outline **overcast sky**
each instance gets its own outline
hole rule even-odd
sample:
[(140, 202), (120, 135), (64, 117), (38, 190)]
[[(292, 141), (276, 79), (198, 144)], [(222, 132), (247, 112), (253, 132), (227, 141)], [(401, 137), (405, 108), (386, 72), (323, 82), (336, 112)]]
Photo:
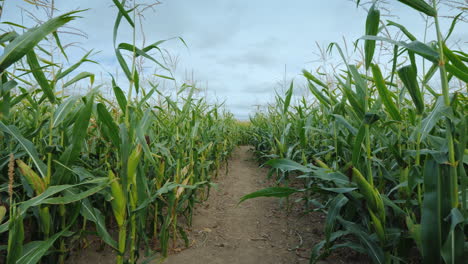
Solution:
[[(303, 68), (312, 69), (320, 65), (317, 44), (325, 48), (330, 42), (343, 42), (343, 37), (349, 44), (364, 35), (366, 12), (363, 8), (356, 8), (355, 3), (348, 0), (329, 0), (325, 1), (299, 0), (284, 1), (274, 0), (161, 0), (161, 4), (145, 14), (144, 27), (146, 44), (174, 37), (182, 37), (188, 45), (188, 50), (178, 39), (162, 44), (178, 62), (175, 75), (179, 81), (183, 81), (188, 75), (193, 75), (201, 88), (206, 89), (210, 101), (226, 101), (227, 108), (239, 118), (244, 120), (255, 109), (255, 105), (262, 105), (273, 100), (275, 88), (279, 88), (286, 74), (286, 80), (295, 79), (299, 84), (303, 81), (299, 74)], [(71, 47), (67, 49), (72, 63), (83, 55), (85, 50), (93, 49), (101, 52), (93, 56), (94, 60), (100, 62), (100, 66), (89, 64), (79, 70), (84, 71), (115, 73), (118, 68), (112, 45), (112, 32), (117, 10), (112, 4), (112, 0), (78, 0), (74, 1), (56, 0), (57, 15), (71, 10), (88, 8), (91, 9), (81, 14), (82, 18), (72, 21), (70, 25), (81, 29), (87, 33), (87, 38), (79, 38), (61, 33), (63, 43), (79, 41), (79, 47)], [(418, 13), (395, 1), (389, 1), (393, 3), (388, 7), (396, 17), (387, 18), (405, 25), (419, 39), (423, 38), (424, 23)], [(36, 10), (19, 0), (6, 0), (2, 21), (10, 21), (31, 26), (35, 24), (20, 7), (32, 11), (39, 17), (44, 17), (42, 10)], [(131, 42), (131, 31), (123, 20), (118, 42)], [(465, 48), (468, 34), (464, 23), (465, 30), (458, 29), (451, 38), (466, 41), (461, 44)], [(152, 73), (154, 69), (148, 69), (146, 73)]]

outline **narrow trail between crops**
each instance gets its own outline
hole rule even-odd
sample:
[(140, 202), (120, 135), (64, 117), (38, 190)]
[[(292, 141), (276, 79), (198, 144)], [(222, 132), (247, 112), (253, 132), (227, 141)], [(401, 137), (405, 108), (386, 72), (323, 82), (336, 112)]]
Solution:
[(256, 264), (261, 263), (270, 264), (279, 264), (308, 263), (307, 258), (309, 245), (305, 245), (302, 237), (294, 226), (303, 222), (303, 228), (312, 224), (309, 219), (298, 219), (286, 214), (286, 210), (281, 208), (277, 199), (271, 198), (259, 198), (246, 201), (238, 206), (239, 198), (246, 194), (271, 185), (266, 180), (267, 169), (259, 168), (248, 146), (241, 146), (236, 149), (229, 163), (229, 171), (227, 175), (221, 173), (217, 180), (218, 190), (212, 190), (209, 200), (198, 206), (193, 217), (193, 225), (190, 233), (191, 247), (169, 256), (164, 263), (169, 264), (219, 264), (224, 263), (237, 264)]
[[(172, 249), (169, 257), (162, 262), (164, 264), (305, 264), (309, 262), (310, 249), (324, 238), (324, 225), (325, 217), (323, 213), (311, 211), (305, 214), (301, 203), (294, 202), (299, 196), (293, 196), (290, 200), (290, 209), (285, 209), (286, 205), (275, 198), (256, 198), (237, 205), (242, 196), (262, 188), (274, 186), (274, 182), (267, 179), (268, 169), (259, 167), (249, 146), (241, 146), (236, 149), (229, 161), (228, 174), (224, 175), (224, 168), (220, 170), (219, 177), (213, 181), (218, 185), (217, 189), (212, 188), (209, 199), (201, 204), (197, 204), (193, 217), (193, 226), (187, 231), (191, 245), (186, 249), (181, 242), (176, 248)], [(108, 247), (103, 247), (98, 238), (87, 241), (97, 247), (89, 246), (86, 249), (75, 251), (67, 263), (74, 264), (110, 264), (115, 263), (115, 252)], [(339, 250), (328, 257), (326, 261), (319, 261), (318, 264), (345, 264), (369, 263), (348, 250)], [(150, 264), (160, 264), (162, 259), (156, 258)], [(300, 181), (290, 183), (301, 189)]]

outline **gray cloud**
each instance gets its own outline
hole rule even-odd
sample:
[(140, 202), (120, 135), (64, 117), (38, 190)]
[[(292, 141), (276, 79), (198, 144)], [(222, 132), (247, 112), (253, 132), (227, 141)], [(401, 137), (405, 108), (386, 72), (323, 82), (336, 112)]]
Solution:
[[(201, 88), (208, 88), (209, 101), (226, 101), (226, 107), (238, 117), (244, 119), (258, 106), (274, 100), (274, 91), (286, 76), (286, 80), (294, 79), (298, 90), (304, 80), (299, 75), (302, 68), (313, 69), (321, 64), (312, 61), (318, 60), (316, 43), (325, 47), (331, 42), (342, 42), (342, 37), (346, 38), (351, 51), (351, 42), (364, 35), (366, 11), (356, 8), (354, 2), (345, 0), (312, 1), (300, 0), (287, 2), (278, 0), (237, 0), (200, 0), (196, 1), (180, 0), (162, 0), (162, 4), (155, 7), (155, 13), (148, 12), (143, 20), (146, 45), (159, 40), (180, 36), (189, 44), (189, 50), (179, 40), (173, 40), (162, 45), (174, 57), (180, 58), (175, 73), (179, 80), (185, 79), (192, 71)], [(93, 58), (100, 62), (101, 66), (87, 64), (78, 70), (115, 73), (118, 68), (114, 55), (112, 33), (117, 10), (113, 8), (111, 0), (81, 0), (79, 1), (55, 1), (60, 13), (79, 8), (91, 8), (80, 15), (84, 18), (73, 21), (70, 25), (84, 30), (88, 35), (87, 39), (69, 35), (61, 34), (64, 43), (79, 42), (78, 46), (67, 49), (72, 63), (80, 58), (86, 50), (94, 49), (102, 51)], [(393, 3), (389, 6), (398, 17), (385, 17), (384, 20), (395, 20), (407, 26), (409, 30), (421, 40), (424, 35), (424, 23), (416, 12), (400, 4)], [(28, 6), (21, 1), (6, 1), (2, 21), (25, 22), (29, 27), (35, 24), (20, 13), (17, 6)], [(132, 36), (130, 28), (123, 20), (117, 42), (131, 42)], [(459, 28), (454, 32), (453, 37), (464, 39), (462, 45), (466, 48), (466, 33)], [(450, 20), (444, 20), (443, 24), (445, 29), (450, 24)], [(429, 29), (428, 35), (433, 36), (433, 29)], [(336, 50), (332, 56), (340, 58)], [(122, 72), (120, 82), (125, 83)], [(153, 73), (153, 69), (148, 69), (146, 73)], [(142, 38), (137, 40), (141, 44)]]

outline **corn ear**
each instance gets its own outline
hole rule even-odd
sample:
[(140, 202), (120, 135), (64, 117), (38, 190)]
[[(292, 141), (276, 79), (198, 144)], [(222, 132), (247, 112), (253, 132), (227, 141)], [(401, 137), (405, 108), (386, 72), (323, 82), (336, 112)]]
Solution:
[(111, 201), (111, 204), (115, 218), (119, 226), (121, 226), (124, 224), (126, 215), (126, 200), (123, 191), (122, 187), (112, 170), (109, 170), (108, 177), (111, 183), (110, 185), (111, 191), (113, 198)]
[(21, 172), (24, 176), (29, 184), (33, 187), (37, 195), (38, 195), (44, 192), (46, 188), (46, 185), (42, 178), (37, 174), (25, 163), (21, 160), (17, 160), (16, 162)]
[(373, 225), (377, 235), (382, 244), (384, 244), (386, 240), (385, 230), (382, 221), (371, 211), (373, 210), (369, 210), (369, 214), (370, 214)]
[(315, 161), (319, 167), (330, 170), (332, 169), (325, 164), (325, 163), (318, 159), (315, 159)]
[(128, 163), (127, 172), (128, 180), (130, 184), (136, 184), (136, 175), (137, 169), (142, 153), (142, 148), (141, 144), (138, 144), (134, 150), (132, 152), (128, 159)]
[(2, 221), (6, 214), (6, 207), (2, 205), (0, 205), (0, 223), (2, 223)]
[(44, 207), (39, 209), (39, 216), (41, 220), (41, 228), (43, 233), (47, 235), (50, 233), (51, 221), (51, 217), (49, 209), (49, 207)]
[[(177, 189), (176, 195), (176, 199), (179, 199), (185, 188), (186, 187), (180, 186)], [(190, 176), (186, 178), (181, 184), (183, 185), (187, 185), (189, 181), (191, 178)]]
[(377, 204), (376, 197), (374, 193), (374, 189), (364, 177), (360, 172), (359, 170), (353, 167), (353, 179), (358, 185), (359, 189), (363, 195), (367, 202), (369, 206), (372, 210), (376, 211), (378, 207)]
[(162, 185), (162, 180), (163, 182), (165, 171), (165, 163), (164, 159), (162, 159), (159, 165), (158, 176), (156, 183), (157, 190), (158, 189), (160, 189)]

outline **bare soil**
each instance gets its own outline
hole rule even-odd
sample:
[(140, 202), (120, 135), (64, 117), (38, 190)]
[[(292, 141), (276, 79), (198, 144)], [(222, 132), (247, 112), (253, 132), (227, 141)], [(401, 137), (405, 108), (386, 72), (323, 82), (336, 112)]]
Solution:
[[(182, 264), (186, 263), (199, 264), (220, 264), (224, 263), (241, 264), (302, 264), (309, 263), (310, 249), (324, 238), (323, 225), (325, 218), (324, 214), (316, 212), (304, 214), (302, 206), (290, 198), (292, 206), (287, 210), (285, 203), (275, 198), (258, 198), (246, 201), (238, 205), (239, 199), (246, 194), (253, 192), (262, 188), (273, 186), (273, 182), (267, 179), (268, 169), (259, 167), (249, 146), (241, 146), (235, 150), (228, 166), (228, 175), (221, 175), (217, 180), (218, 190), (212, 192), (208, 200), (195, 210), (192, 229), (190, 236), (192, 243), (191, 247), (169, 257), (163, 264)], [(321, 261), (318, 263), (361, 263), (360, 257), (351, 252), (344, 250), (329, 257), (327, 261)]]
[[(235, 150), (228, 166), (228, 174), (222, 173), (216, 180), (218, 187), (212, 190), (208, 200), (196, 208), (193, 217), (193, 224), (188, 233), (191, 243), (188, 248), (180, 247), (173, 249), (171, 255), (165, 260), (155, 260), (150, 263), (179, 264), (225, 264), (304, 264), (309, 262), (310, 249), (323, 239), (323, 223), (326, 217), (322, 213), (314, 212), (304, 214), (300, 204), (291, 202), (292, 206), (287, 210), (285, 202), (275, 198), (259, 198), (246, 201), (238, 205), (239, 199), (244, 195), (266, 187), (272, 186), (273, 182), (267, 179), (267, 169), (258, 167), (249, 146), (241, 146)], [(105, 249), (100, 251), (90, 250), (76, 254), (69, 263), (83, 264), (88, 263), (114, 263), (115, 255), (111, 250)], [(321, 261), (318, 263), (363, 263), (354, 253), (343, 250), (329, 257), (327, 261)]]

